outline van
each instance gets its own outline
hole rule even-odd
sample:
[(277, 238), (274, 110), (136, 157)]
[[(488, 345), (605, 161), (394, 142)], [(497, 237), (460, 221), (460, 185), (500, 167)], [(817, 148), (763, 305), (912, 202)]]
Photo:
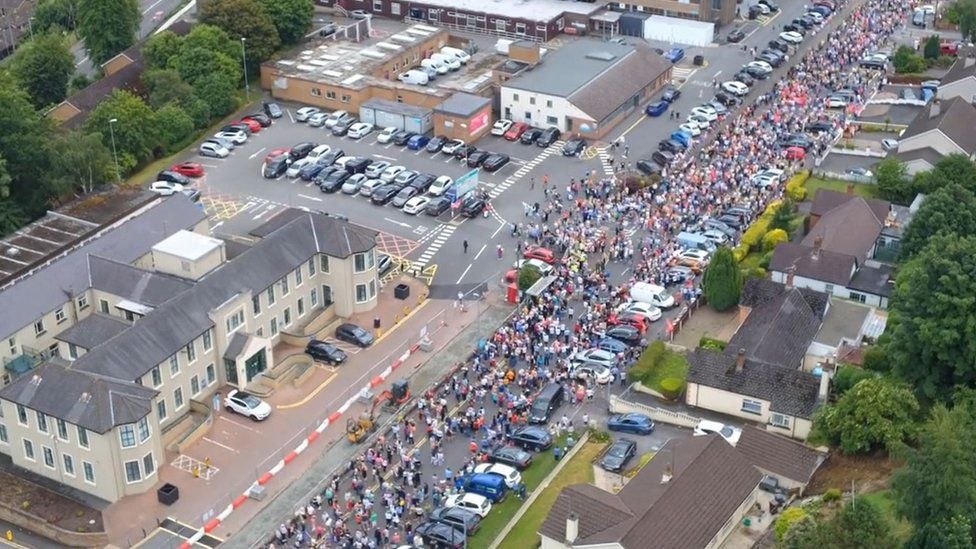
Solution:
[(563, 391), (562, 386), (556, 383), (551, 383), (542, 389), (532, 401), (529, 416), (529, 422), (535, 424), (542, 424), (547, 423), (555, 410), (561, 405), (563, 398)]
[(925, 28), (926, 19), (926, 15), (924, 11), (920, 9), (916, 9), (913, 15), (912, 21), (913, 25)]
[(670, 308), (676, 305), (674, 298), (663, 287), (644, 282), (635, 282), (629, 291), (632, 300), (651, 304), (657, 307), (664, 309)]
[(497, 475), (485, 473), (475, 473), (465, 477), (463, 481), (463, 487), (465, 492), (478, 494), (483, 496), (493, 503), (497, 503), (503, 500), (507, 494), (508, 488), (503, 477)]
[(439, 74), (446, 74), (447, 70), (446, 66), (437, 64), (436, 62), (429, 59), (423, 59), (420, 64), (420, 70), (424, 71), (428, 75), (429, 79), (434, 79)]
[(448, 56), (452, 56), (458, 60), (462, 64), (466, 64), (470, 60), (471, 56), (468, 52), (460, 49), (447, 46), (445, 46), (440, 49), (440, 53)]
[(398, 80), (405, 83), (420, 85), (427, 85), (430, 80), (426, 72), (415, 70), (410, 70), (398, 75)]
[(683, 249), (697, 249), (713, 253), (716, 248), (715, 243), (703, 235), (698, 233), (680, 232), (677, 237), (677, 244)]
[(455, 57), (445, 55), (440, 53), (436, 53), (431, 55), (429, 59), (441, 62), (447, 66), (450, 70), (455, 71), (460, 69), (461, 64), (459, 60)]

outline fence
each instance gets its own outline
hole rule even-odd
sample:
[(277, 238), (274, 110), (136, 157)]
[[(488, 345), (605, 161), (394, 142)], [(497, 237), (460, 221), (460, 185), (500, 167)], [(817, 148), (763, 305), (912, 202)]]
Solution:
[(876, 182), (873, 176), (868, 176), (817, 170), (813, 170), (813, 176), (825, 179), (831, 179), (850, 182), (853, 183), (874, 185)]
[(612, 394), (609, 398), (609, 407), (611, 412), (616, 413), (642, 413), (647, 415), (657, 422), (661, 422), (688, 428), (694, 428), (702, 419), (687, 414), (662, 408), (629, 401)]

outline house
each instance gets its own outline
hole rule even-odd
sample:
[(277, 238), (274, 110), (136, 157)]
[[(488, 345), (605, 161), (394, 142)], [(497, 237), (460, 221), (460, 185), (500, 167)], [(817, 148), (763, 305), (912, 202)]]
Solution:
[(743, 428), (735, 449), (762, 473), (776, 479), (780, 487), (790, 490), (796, 490), (801, 495), (817, 470), (827, 460), (827, 455), (790, 438), (753, 426), (747, 426)]
[(961, 52), (946, 74), (940, 79), (937, 95), (939, 99), (944, 101), (955, 98), (961, 98), (965, 101), (973, 101), (976, 97), (976, 52), (970, 49), (965, 52)]
[(12, 54), (23, 36), (31, 32), (30, 26), (37, 4), (37, 0), (0, 0), (0, 58)]
[(858, 351), (864, 343), (876, 340), (884, 331), (887, 321), (887, 314), (875, 308), (854, 301), (832, 298), (828, 310), (821, 326), (807, 349), (803, 362), (803, 368), (807, 371), (813, 371), (817, 368), (832, 370), (838, 364), (859, 362)]
[(933, 100), (927, 107), (923, 108), (900, 137), (898, 146), (897, 155), (905, 164), (911, 174), (932, 169), (940, 158), (952, 154), (962, 154), (970, 158), (976, 156), (976, 132), (971, 131), (976, 125), (976, 107), (971, 103), (972, 97), (955, 96), (950, 98)]
[(0, 303), (18, 304), (0, 319), (12, 347), (30, 335), (30, 343), (53, 341), (53, 349), (43, 364), (20, 371), (8, 370), (11, 382), (0, 391), (0, 453), (8, 454), (14, 464), (109, 501), (151, 489), (167, 438), (195, 407), (206, 407), (220, 385), (246, 388), (275, 363), (275, 346), (285, 337), (307, 337), (304, 326), (373, 309), (378, 299), (376, 232), (324, 214), (287, 208), (251, 232), (257, 242), (229, 258), (224, 241), (209, 236), (203, 213), (183, 195), (174, 195), (142, 214), (91, 240), (0, 291)]
[(654, 94), (671, 80), (672, 65), (644, 43), (622, 44), (586, 39), (580, 39), (566, 44), (542, 58), (538, 65), (502, 83), (500, 90), (500, 106), (502, 117), (540, 127), (557, 127), (565, 134), (579, 134), (596, 139), (604, 136), (618, 123), (649, 101)]
[(743, 455), (717, 435), (672, 438), (654, 456), (616, 495), (587, 484), (576, 484), (564, 488), (557, 498), (539, 531), (542, 549), (562, 549), (578, 547), (591, 547), (629, 549), (709, 549), (719, 547), (759, 498), (758, 485), (763, 476)]

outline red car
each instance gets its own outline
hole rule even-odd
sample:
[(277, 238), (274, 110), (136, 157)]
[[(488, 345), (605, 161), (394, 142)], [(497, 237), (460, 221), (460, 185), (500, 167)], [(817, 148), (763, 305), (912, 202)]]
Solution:
[(237, 122), (237, 124), (245, 124), (250, 128), (252, 133), (256, 133), (260, 132), (262, 128), (261, 124), (257, 121), (249, 118), (244, 118)]
[(291, 148), (279, 148), (271, 151), (265, 158), (265, 163), (267, 163), (281, 155), (288, 154), (291, 152)]
[(188, 177), (198, 178), (204, 176), (204, 170), (201, 164), (194, 162), (183, 162), (185, 163), (176, 164), (170, 167), (169, 170)]
[(785, 152), (787, 160), (804, 160), (805, 156), (805, 150), (801, 147), (796, 146), (792, 146), (787, 148)]
[(631, 313), (621, 313), (610, 315), (607, 320), (607, 324), (612, 326), (621, 325), (628, 325), (633, 327), (642, 333), (646, 332), (647, 326), (644, 317)]
[(537, 259), (551, 265), (555, 262), (556, 259), (554, 253), (549, 249), (542, 247), (529, 247), (523, 254), (524, 259)]
[(515, 122), (510, 127), (503, 135), (506, 140), (513, 141), (518, 140), (524, 132), (530, 128), (528, 124), (519, 122)]

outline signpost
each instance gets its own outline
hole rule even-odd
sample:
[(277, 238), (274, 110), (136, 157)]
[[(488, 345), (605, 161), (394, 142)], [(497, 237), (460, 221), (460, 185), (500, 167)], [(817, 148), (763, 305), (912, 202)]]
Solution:
[(477, 189), (479, 182), (479, 176), (480, 168), (476, 168), (459, 177), (455, 182), (453, 186), (446, 191), (446, 196), (454, 203), (464, 199), (470, 193)]

